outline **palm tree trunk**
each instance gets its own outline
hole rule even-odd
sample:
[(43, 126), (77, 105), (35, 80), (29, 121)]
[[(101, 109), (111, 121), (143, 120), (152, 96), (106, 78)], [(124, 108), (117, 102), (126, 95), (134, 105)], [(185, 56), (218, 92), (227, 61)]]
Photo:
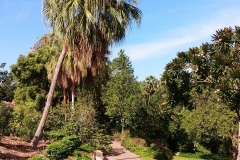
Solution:
[(53, 77), (50, 88), (48, 95), (47, 100), (42, 117), (36, 132), (34, 137), (33, 138), (31, 142), (31, 146), (35, 147), (37, 146), (40, 139), (40, 137), (43, 131), (43, 129), (45, 125), (50, 108), (53, 96), (54, 91), (55, 89), (56, 83), (60, 69), (62, 65), (64, 58), (66, 54), (66, 47), (64, 46), (62, 50), (61, 54), (58, 60), (58, 62), (55, 69)]

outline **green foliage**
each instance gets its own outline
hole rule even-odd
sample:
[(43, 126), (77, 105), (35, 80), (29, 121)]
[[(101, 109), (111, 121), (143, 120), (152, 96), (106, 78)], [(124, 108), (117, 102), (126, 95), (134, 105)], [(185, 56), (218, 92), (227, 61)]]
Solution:
[(169, 104), (173, 107), (179, 105), (185, 108), (189, 107), (189, 102), (190, 98), (191, 98), (189, 94), (192, 86), (191, 81), (191, 76), (190, 72), (188, 72), (186, 64), (187, 64), (188, 60), (188, 54), (184, 52), (180, 52), (177, 54), (177, 58), (174, 59), (169, 63), (166, 66), (162, 79), (165, 83), (168, 90), (168, 104)]
[(156, 78), (152, 76), (148, 76), (144, 81), (140, 82), (140, 93), (137, 101), (134, 102), (137, 107), (136, 107), (134, 116), (131, 117), (131, 125), (128, 130), (130, 130), (132, 135), (143, 138), (148, 139), (160, 139), (166, 141), (168, 139), (170, 132), (169, 133), (170, 123), (175, 116), (173, 111), (171, 107), (167, 104), (167, 92), (166, 87), (162, 84), (161, 80), (159, 80)]
[(103, 150), (107, 150), (111, 149), (110, 146), (112, 138), (112, 137), (106, 134), (106, 132), (104, 135), (104, 131), (96, 128), (96, 129), (91, 131), (85, 130), (84, 129), (81, 135), (80, 134), (81, 139), (85, 139), (83, 141), (83, 145), (80, 147), (84, 150), (89, 152), (89, 151), (91, 152), (98, 149)]
[(209, 95), (206, 100), (202, 105), (198, 105), (197, 108), (191, 111), (182, 111), (183, 118), (182, 121), (181, 128), (185, 130), (187, 134), (191, 137), (190, 138), (194, 140), (196, 144), (200, 144), (205, 146), (210, 149), (213, 153), (218, 153), (220, 145), (224, 143), (224, 144), (229, 146), (226, 148), (230, 148), (231, 144), (226, 143), (227, 140), (232, 138), (232, 135), (230, 131), (235, 127), (233, 123), (235, 119), (235, 113), (229, 110), (225, 105), (221, 104), (221, 105), (214, 103), (213, 102), (214, 99), (211, 99), (211, 95)]
[[(97, 124), (96, 121), (96, 112), (90, 102), (89, 104), (82, 102), (85, 100), (81, 100), (75, 104), (75, 106), (74, 110), (70, 109), (70, 107), (68, 106), (60, 105), (56, 107), (52, 108), (51, 112), (50, 112), (48, 121), (47, 122), (47, 130), (51, 130), (50, 131), (44, 132), (44, 136), (46, 139), (50, 139), (51, 141), (55, 141), (67, 136), (75, 134), (79, 136), (81, 140), (83, 145), (81, 146), (83, 150), (91, 152), (97, 149), (103, 149), (108, 150), (111, 142), (111, 136), (107, 135), (106, 131), (104, 129), (100, 129)], [(69, 109), (65, 108), (69, 107)]]
[(82, 144), (80, 147), (81, 150), (85, 151), (90, 153), (96, 150), (96, 148), (89, 143), (84, 143), (86, 144)]
[(77, 102), (73, 111), (70, 107), (70, 106), (65, 104), (59, 105), (51, 109), (46, 125), (46, 128), (44, 134), (46, 138), (49, 138), (54, 140), (67, 136), (75, 134), (79, 135), (83, 141), (85, 141), (85, 137), (88, 139), (93, 134), (92, 130), (96, 130), (97, 129), (96, 116), (96, 112), (93, 107), (89, 104), (87, 105), (80, 102)]
[(121, 142), (121, 144), (127, 148), (127, 149), (131, 150), (131, 148), (134, 148), (139, 146), (146, 147), (147, 145), (146, 141), (145, 140), (140, 138), (135, 138), (128, 137), (124, 138)]
[(125, 138), (130, 137), (130, 131), (128, 130), (123, 131), (125, 132), (114, 132), (113, 138), (115, 139), (113, 140), (120, 140), (121, 141)]
[(166, 157), (165, 159), (162, 153), (159, 149), (160, 148), (154, 147), (146, 147), (138, 146), (140, 147), (136, 147), (134, 150), (134, 153), (138, 155), (143, 159), (148, 159), (152, 158), (150, 159), (161, 160), (166, 160)]
[(72, 153), (71, 149), (69, 149), (69, 145), (71, 147), (73, 144), (73, 142), (69, 141), (59, 141), (55, 142), (49, 145), (46, 149), (47, 157), (51, 159), (58, 158), (56, 159), (65, 158)]
[(9, 74), (7, 70), (4, 70), (4, 68), (6, 64), (7, 63), (1, 63), (0, 66), (0, 100), (3, 101), (13, 101), (14, 93), (14, 91), (16, 88), (15, 82), (14, 84), (13, 81), (12, 75), (10, 72)]
[(135, 101), (138, 97), (137, 96), (139, 92), (139, 86), (133, 74), (133, 69), (128, 57), (125, 55), (123, 50), (120, 50), (120, 51), (118, 55), (120, 56), (116, 58), (110, 63), (110, 68), (111, 72), (110, 79), (107, 83), (103, 88), (102, 95), (102, 100), (105, 105), (106, 109), (106, 114), (110, 117), (112, 121), (116, 121), (116, 123), (121, 124), (121, 127), (122, 131), (130, 125), (131, 118), (134, 116), (136, 105), (135, 106)]
[(19, 136), (25, 140), (30, 140), (33, 136), (41, 117), (40, 113), (34, 108), (34, 103), (29, 102), (25, 104), (29, 106), (29, 107), (17, 104), (15, 108), (14, 106), (13, 117), (13, 119), (10, 124), (11, 130), (16, 136)]
[(0, 139), (3, 136), (8, 135), (10, 134), (10, 130), (9, 125), (12, 118), (13, 106), (14, 108), (15, 104), (14, 102), (7, 102), (5, 101), (0, 104)]
[(61, 139), (67, 135), (60, 129), (56, 130), (53, 130), (48, 132), (44, 132), (44, 138), (49, 139), (53, 141), (56, 141)]
[(210, 151), (201, 145), (198, 145), (196, 149), (197, 149), (197, 152), (199, 152), (203, 154), (207, 154), (205, 155), (211, 154), (211, 151)]
[(205, 159), (197, 158), (190, 158), (177, 156), (173, 156), (175, 157), (172, 159), (177, 160), (203, 160)]
[(225, 157), (220, 156), (215, 154), (206, 154), (198, 152), (194, 153), (195, 154), (191, 153), (180, 153), (180, 157), (194, 158), (199, 159), (207, 159), (211, 160), (209, 159), (214, 160), (231, 160), (231, 158)]
[(44, 105), (47, 92), (49, 86), (49, 82), (47, 78), (47, 74), (46, 70), (45, 65), (49, 59), (49, 53), (47, 48), (42, 48), (35, 52), (29, 52), (27, 56), (20, 55), (18, 59), (17, 63), (11, 66), (11, 70), (14, 81), (17, 85), (14, 96), (14, 101), (18, 104), (14, 108), (13, 114), (14, 118), (10, 125), (13, 134), (21, 137), (26, 140), (30, 140), (33, 136), (40, 119), (40, 116)]
[(76, 149), (73, 153), (73, 155), (72, 160), (92, 160), (92, 158), (87, 154), (83, 152), (81, 152), (77, 150)]
[(51, 159), (55, 159), (55, 158), (59, 159), (62, 158), (66, 158), (67, 156), (72, 154), (74, 150), (80, 146), (81, 142), (78, 136), (68, 136), (70, 137), (65, 137), (61, 140), (54, 142), (51, 144), (47, 146), (46, 151), (46, 156)]
[(29, 160), (48, 160), (48, 158), (43, 155), (35, 155), (30, 158), (27, 159)]
[(180, 112), (176, 109), (173, 111), (177, 112), (175, 116), (171, 122), (170, 125), (169, 129), (170, 131), (170, 135), (169, 135), (167, 143), (168, 143), (170, 149), (175, 152), (186, 152), (191, 153), (195, 151), (194, 140), (189, 136), (185, 130), (186, 129), (181, 128), (182, 118), (181, 114), (178, 113)]
[[(239, 50), (240, 42), (240, 27), (236, 26), (235, 28), (230, 27), (217, 30), (216, 33), (212, 37), (213, 44), (206, 43), (199, 47), (190, 48), (187, 52), (182, 52), (178, 53), (177, 58), (173, 59), (166, 67), (166, 69), (163, 75), (163, 79), (166, 83), (168, 91), (168, 100), (172, 107), (181, 106), (182, 109), (187, 109), (191, 110), (179, 116), (182, 116), (180, 120), (182, 123), (180, 128), (177, 124), (177, 130), (189, 134), (186, 138), (195, 141), (196, 145), (202, 145), (210, 150), (214, 153), (220, 153), (226, 155), (230, 154), (222, 151), (235, 145), (232, 134), (236, 134), (236, 127), (233, 125), (236, 120), (234, 114), (225, 108), (227, 106), (236, 113), (239, 121), (240, 87), (239, 78), (240, 68)], [(172, 138), (179, 139), (175, 134)]]
[[(11, 71), (13, 75), (14, 81), (20, 83), (22, 86), (22, 84), (29, 85), (36, 85), (42, 88), (48, 87), (49, 83), (47, 79), (46, 80), (47, 74), (45, 66), (45, 65), (48, 61), (51, 54), (48, 53), (50, 53), (48, 48), (43, 48), (35, 52), (29, 52), (27, 56), (21, 55), (19, 57), (16, 64), (12, 65), (11, 67)], [(46, 82), (45, 84), (43, 83)]]
[(146, 141), (143, 139), (137, 138), (133, 138), (127, 137), (122, 140), (121, 145), (132, 152), (133, 152), (139, 156), (143, 159), (153, 159), (162, 160), (166, 159), (163, 155), (159, 148), (154, 145), (149, 147), (147, 147)]

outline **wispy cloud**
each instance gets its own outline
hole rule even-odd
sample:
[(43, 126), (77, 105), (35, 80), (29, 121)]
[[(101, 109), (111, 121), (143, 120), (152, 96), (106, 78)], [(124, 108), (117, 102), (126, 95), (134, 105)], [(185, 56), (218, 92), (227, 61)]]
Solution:
[(133, 61), (140, 60), (153, 57), (154, 56), (160, 56), (164, 54), (173, 53), (171, 52), (177, 53), (182, 46), (194, 47), (194, 43), (199, 42), (205, 42), (211, 39), (211, 35), (215, 33), (216, 30), (225, 27), (240, 25), (240, 19), (235, 17), (240, 14), (240, 10), (222, 10), (224, 11), (219, 11), (207, 19), (203, 20), (196, 24), (188, 25), (182, 27), (171, 31), (169, 35), (165, 35), (162, 39), (154, 39), (148, 42), (129, 45), (114, 48), (114, 52), (122, 48), (126, 50), (127, 54), (131, 59)]
[(20, 21), (27, 19), (30, 15), (30, 11), (32, 8), (30, 3), (26, 0), (17, 1), (17, 2), (6, 0), (1, 0), (0, 3), (0, 19), (1, 23), (9, 22)]

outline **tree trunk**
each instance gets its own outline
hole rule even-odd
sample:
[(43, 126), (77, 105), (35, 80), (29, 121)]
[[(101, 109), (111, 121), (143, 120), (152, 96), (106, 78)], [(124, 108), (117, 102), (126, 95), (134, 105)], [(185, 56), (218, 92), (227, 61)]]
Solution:
[(121, 123), (122, 129), (122, 133), (124, 133), (125, 126), (124, 123), (124, 118), (121, 118)]
[(72, 110), (74, 110), (74, 106), (75, 100), (74, 102), (75, 94), (75, 84), (73, 84), (72, 91), (71, 90), (72, 94)]
[(45, 125), (50, 108), (53, 96), (54, 91), (55, 89), (56, 83), (61, 66), (63, 62), (64, 58), (66, 54), (66, 47), (63, 47), (60, 57), (59, 56), (58, 62), (55, 69), (53, 78), (51, 84), (47, 99), (44, 110), (42, 117), (36, 132), (31, 142), (31, 146), (35, 147), (37, 146), (40, 139), (40, 137), (43, 131), (43, 129)]
[(238, 151), (237, 160), (240, 160), (240, 118), (238, 115), (238, 128), (239, 126), (238, 133)]

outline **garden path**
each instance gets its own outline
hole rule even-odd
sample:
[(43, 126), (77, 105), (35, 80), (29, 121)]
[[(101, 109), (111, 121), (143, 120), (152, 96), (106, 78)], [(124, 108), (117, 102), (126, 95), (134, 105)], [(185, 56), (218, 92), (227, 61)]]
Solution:
[(108, 160), (143, 160), (140, 157), (133, 153), (127, 150), (122, 146), (121, 145), (119, 141), (113, 141), (111, 145), (112, 147), (112, 151), (109, 153), (105, 155), (105, 159)]

